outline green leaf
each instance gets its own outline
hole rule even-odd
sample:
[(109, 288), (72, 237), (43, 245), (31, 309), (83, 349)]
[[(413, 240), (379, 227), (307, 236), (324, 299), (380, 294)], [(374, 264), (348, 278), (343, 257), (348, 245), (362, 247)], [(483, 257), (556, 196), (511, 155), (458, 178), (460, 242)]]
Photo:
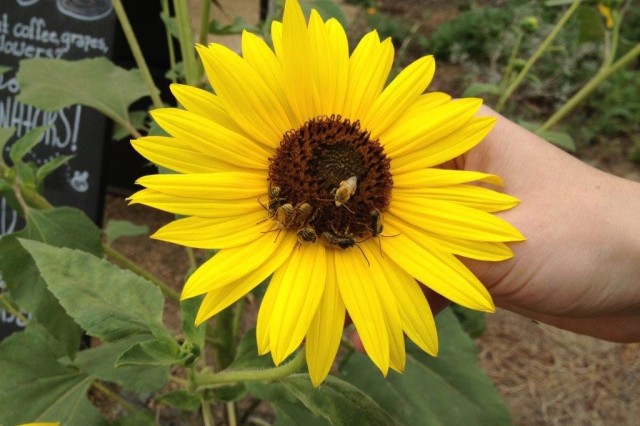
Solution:
[(541, 125), (541, 123), (522, 120), (518, 120), (518, 124), (535, 133), (542, 138), (555, 145), (570, 152), (576, 152), (576, 146), (574, 140), (568, 133), (564, 132), (548, 130), (540, 132), (536, 131)]
[(394, 421), (373, 399), (351, 384), (332, 376), (328, 377), (319, 388), (313, 388), (308, 374), (295, 374), (282, 379), (278, 382), (270, 383), (248, 382), (247, 387), (251, 393), (263, 399), (268, 400), (279, 408), (281, 400), (285, 402), (283, 409), (290, 412), (292, 401), (291, 397), (295, 398), (317, 417), (325, 418), (329, 424), (337, 426), (345, 426), (357, 424), (372, 426), (376, 425), (383, 426), (393, 425)]
[(155, 339), (137, 343), (123, 353), (118, 359), (116, 364), (118, 367), (132, 365), (146, 365), (167, 366), (175, 364), (179, 364), (185, 359), (181, 355), (179, 346), (173, 340), (165, 339), (160, 340)]
[(36, 180), (36, 172), (37, 170), (34, 164), (29, 162), (25, 163), (20, 161), (20, 162), (14, 164), (14, 168), (17, 176), (19, 176), (21, 183), (31, 189), (34, 189), (36, 186), (35, 182)]
[(307, 374), (296, 374), (288, 377), (281, 381), (285, 388), (296, 397), (311, 411), (316, 415), (326, 418), (333, 425), (351, 425), (357, 422), (371, 426), (377, 425), (386, 426), (394, 423), (393, 419), (372, 399), (354, 386), (347, 382), (329, 375), (320, 388), (314, 388)]
[(11, 70), (11, 67), (9, 66), (0, 66), (0, 75), (5, 73), (10, 70)]
[(274, 364), (271, 356), (269, 355), (258, 356), (256, 334), (255, 327), (246, 332), (237, 348), (236, 357), (228, 368), (230, 370), (235, 370), (257, 368), (273, 368)]
[(572, 136), (565, 132), (547, 130), (542, 132), (538, 132), (537, 134), (544, 139), (565, 150), (575, 153), (577, 148), (574, 140)]
[(196, 315), (202, 301), (203, 297), (195, 297), (181, 301), (181, 307), (182, 329), (187, 339), (201, 349), (204, 349), (205, 343), (206, 323), (199, 326), (195, 326), (195, 321)]
[(48, 243), (53, 246), (61, 247), (65, 246), (90, 252), (98, 256), (102, 256), (102, 248), (99, 230), (84, 213), (77, 209), (66, 207), (42, 210), (31, 210), (27, 220), (27, 226), (25, 230), (0, 238), (0, 270), (12, 298), (16, 301), (23, 311), (30, 312), (33, 316), (31, 320), (39, 323), (65, 347), (70, 358), (73, 358), (78, 349), (83, 332), (48, 289), (29, 253), (18, 242), (17, 238), (25, 238)]
[(85, 251), (99, 258), (104, 254), (100, 237), (100, 229), (80, 210), (69, 207), (61, 207), (47, 210), (30, 210), (27, 220), (26, 238), (46, 243), (58, 247), (67, 247)]
[(331, 18), (334, 18), (339, 21), (343, 28), (348, 28), (348, 21), (342, 9), (332, 0), (315, 0), (308, 2), (301, 2), (301, 6), (306, 16), (309, 16), (311, 9), (316, 9), (317, 11), (325, 21)]
[(161, 403), (183, 410), (191, 411), (195, 411), (199, 409), (200, 405), (200, 401), (198, 397), (184, 390), (176, 390), (167, 393), (160, 396), (155, 399), (157, 402)]
[(79, 324), (91, 335), (106, 341), (113, 341), (136, 334), (153, 334), (160, 337), (168, 337), (162, 322), (163, 298), (159, 289), (144, 279), (128, 271), (121, 269), (106, 261), (81, 251), (55, 247), (32, 241), (21, 239), (20, 243), (31, 255), (48, 287), (75, 321)]
[(212, 34), (219, 35), (227, 35), (240, 34), (245, 30), (253, 32), (257, 31), (256, 27), (245, 22), (241, 17), (237, 16), (232, 24), (224, 25), (214, 19), (211, 23), (210, 21), (208, 32)]
[(154, 413), (148, 410), (140, 410), (131, 414), (127, 414), (124, 416), (117, 419), (111, 426), (154, 426), (157, 424), (155, 420)]
[(471, 338), (476, 338), (482, 335), (486, 328), (486, 313), (469, 309), (452, 303), (451, 308), (463, 329)]
[(36, 421), (47, 422), (59, 421), (66, 426), (102, 425), (107, 423), (88, 399), (86, 393), (94, 379), (74, 368), (62, 365), (56, 361), (56, 354), (49, 348), (46, 338), (29, 328), (23, 332), (15, 333), (0, 343), (0, 416), (0, 424), (13, 425)]
[(128, 108), (131, 103), (150, 94), (138, 69), (126, 70), (115, 65), (105, 57), (99, 57), (74, 61), (55, 59), (34, 58), (20, 61), (20, 68), (16, 75), (22, 90), (16, 100), (51, 112), (76, 104), (86, 105), (117, 121), (126, 121), (128, 117)]
[(145, 365), (127, 366), (116, 366), (117, 361), (120, 356), (134, 345), (150, 337), (146, 336), (131, 336), (113, 343), (104, 343), (98, 347), (85, 350), (78, 353), (73, 365), (81, 371), (101, 380), (115, 383), (127, 390), (143, 393), (148, 393), (156, 391), (162, 387), (167, 382), (169, 369), (164, 366)]
[(342, 367), (344, 378), (368, 394), (395, 419), (398, 425), (493, 425), (511, 425), (509, 414), (502, 400), (489, 379), (477, 364), (475, 343), (463, 331), (449, 308), (439, 314), (436, 318), (440, 343), (440, 349), (438, 359), (428, 356), (413, 344), (407, 343), (407, 362), (404, 374), (399, 374), (391, 371), (385, 380), (380, 373), (364, 355), (354, 353)]
[(10, 138), (14, 135), (15, 131), (15, 127), (0, 127), (0, 165), (4, 165), (4, 159), (3, 161), (4, 153), (4, 149), (6, 145)]
[(496, 84), (482, 83), (477, 82), (472, 84), (463, 91), (462, 97), (474, 97), (486, 94), (493, 95), (500, 95), (500, 89)]
[(20, 163), (24, 157), (40, 140), (45, 131), (52, 126), (45, 126), (43, 127), (37, 127), (28, 132), (14, 143), (11, 147), (9, 153), (10, 158), (14, 164)]
[(147, 235), (149, 232), (149, 227), (146, 225), (140, 225), (124, 220), (115, 220), (109, 220), (104, 230), (105, 235), (109, 244), (118, 238), (123, 237), (127, 237), (143, 235)]
[(46, 177), (73, 158), (73, 155), (63, 155), (54, 158), (47, 162), (37, 169), (35, 179), (37, 185), (43, 182)]

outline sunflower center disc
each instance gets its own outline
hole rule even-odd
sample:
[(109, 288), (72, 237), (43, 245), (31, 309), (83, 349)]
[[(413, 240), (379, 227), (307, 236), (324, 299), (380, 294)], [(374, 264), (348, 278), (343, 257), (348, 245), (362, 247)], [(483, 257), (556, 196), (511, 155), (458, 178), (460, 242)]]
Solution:
[[(390, 171), (390, 162), (378, 140), (370, 140), (369, 133), (362, 130), (358, 121), (352, 122), (337, 115), (313, 118), (298, 129), (286, 132), (274, 157), (270, 158), (269, 176), (270, 188), (279, 188), (278, 200), (269, 200), (278, 206), (289, 204), (295, 209), (307, 202), (312, 208), (312, 214), (302, 223), (295, 223), (295, 227), (311, 226), (318, 236), (326, 232), (338, 237), (354, 238), (360, 241), (372, 236), (372, 211), (382, 212), (389, 204), (393, 182)], [(335, 202), (337, 193), (346, 193), (339, 190), (346, 182), (355, 183), (355, 191), (347, 191), (349, 198), (339, 205)]]

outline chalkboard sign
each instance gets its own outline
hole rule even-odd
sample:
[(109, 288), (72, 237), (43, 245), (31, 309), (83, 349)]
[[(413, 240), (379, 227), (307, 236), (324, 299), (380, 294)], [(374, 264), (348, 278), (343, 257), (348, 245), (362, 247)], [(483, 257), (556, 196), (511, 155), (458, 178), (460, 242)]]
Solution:
[[(16, 100), (20, 87), (15, 77), (20, 60), (28, 58), (59, 58), (71, 60), (101, 56), (112, 57), (116, 19), (110, 0), (0, 0), (0, 66), (9, 66), (10, 70), (0, 75), (0, 127), (16, 127), (15, 140), (35, 127), (51, 125), (40, 142), (24, 159), (39, 166), (59, 156), (74, 155), (73, 159), (48, 177), (45, 182), (45, 196), (52, 204), (73, 206), (82, 210), (97, 223), (101, 221), (103, 204), (102, 175), (103, 151), (109, 123), (100, 113), (86, 107), (76, 105), (54, 112), (43, 111), (21, 103)], [(0, 236), (20, 229), (23, 225), (15, 212), (0, 197)], [(18, 319), (0, 310), (0, 339), (21, 326)], [(8, 153), (11, 140), (2, 154), (9, 165)], [(0, 292), (4, 284), (0, 278)]]

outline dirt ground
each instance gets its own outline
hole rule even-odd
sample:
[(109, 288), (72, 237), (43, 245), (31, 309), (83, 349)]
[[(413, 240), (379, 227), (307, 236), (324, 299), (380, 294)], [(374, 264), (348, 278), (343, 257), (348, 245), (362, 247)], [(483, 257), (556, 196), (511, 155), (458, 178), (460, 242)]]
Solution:
[[(477, 341), (480, 362), (492, 379), (511, 411), (515, 423), (519, 425), (636, 425), (640, 418), (640, 344), (615, 344), (567, 332), (534, 322), (504, 310), (488, 316), (487, 330)], [(118, 240), (114, 246), (179, 290), (184, 281), (187, 259), (183, 248), (141, 237)], [(606, 147), (595, 146), (581, 152), (581, 158), (591, 165), (627, 178), (640, 181), (640, 166), (628, 160), (630, 146), (617, 143)], [(151, 232), (171, 220), (172, 216), (140, 206), (127, 206), (122, 197), (111, 195), (106, 199), (105, 222), (110, 219), (124, 219), (149, 225)], [(432, 26), (450, 17), (454, 6), (446, 2), (432, 0), (420, 2), (421, 7), (432, 6), (431, 19)], [(385, 1), (381, 6), (399, 16), (412, 14), (411, 1), (403, 0), (395, 2)], [(175, 306), (168, 304), (167, 318), (174, 318)], [(229, 6), (228, 15), (235, 16), (239, 14)], [(236, 5), (244, 2), (228, 2)]]

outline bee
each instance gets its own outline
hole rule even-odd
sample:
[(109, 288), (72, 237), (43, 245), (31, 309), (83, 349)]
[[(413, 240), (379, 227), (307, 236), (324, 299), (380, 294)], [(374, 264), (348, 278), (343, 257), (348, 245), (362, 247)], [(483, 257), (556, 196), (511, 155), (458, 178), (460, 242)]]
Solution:
[(317, 240), (317, 233), (313, 227), (308, 225), (298, 230), (297, 235), (298, 242), (301, 244), (315, 243)]
[(340, 236), (328, 231), (326, 231), (321, 234), (321, 236), (327, 245), (338, 247), (344, 250), (350, 247), (356, 247), (360, 250), (369, 266), (370, 264), (366, 255), (355, 239), (352, 234), (347, 234)]
[(290, 227), (294, 222), (296, 214), (296, 210), (291, 203), (287, 203), (278, 207), (275, 211), (274, 219), (277, 223), (281, 229), (286, 229)]
[(373, 209), (370, 213), (370, 224), (369, 224), (372, 237), (379, 237), (383, 230), (382, 217), (382, 213), (377, 209)]
[(263, 222), (268, 219), (275, 217), (278, 208), (282, 206), (283, 202), (285, 199), (280, 197), (281, 188), (277, 186), (269, 187), (268, 196), (268, 201), (266, 207), (258, 197), (258, 201), (263, 208), (267, 211), (268, 215), (266, 218), (258, 222), (259, 223)]
[(338, 188), (334, 190), (335, 192), (335, 197), (334, 201), (336, 206), (340, 206), (347, 202), (350, 198), (355, 192), (357, 188), (357, 176), (353, 176), (341, 182)]
[(269, 188), (268, 195), (268, 211), (275, 211), (281, 204), (284, 199), (280, 198), (281, 188), (276, 186)]
[(308, 203), (304, 202), (296, 206), (295, 210), (294, 225), (301, 227), (310, 219), (314, 211), (313, 207)]

